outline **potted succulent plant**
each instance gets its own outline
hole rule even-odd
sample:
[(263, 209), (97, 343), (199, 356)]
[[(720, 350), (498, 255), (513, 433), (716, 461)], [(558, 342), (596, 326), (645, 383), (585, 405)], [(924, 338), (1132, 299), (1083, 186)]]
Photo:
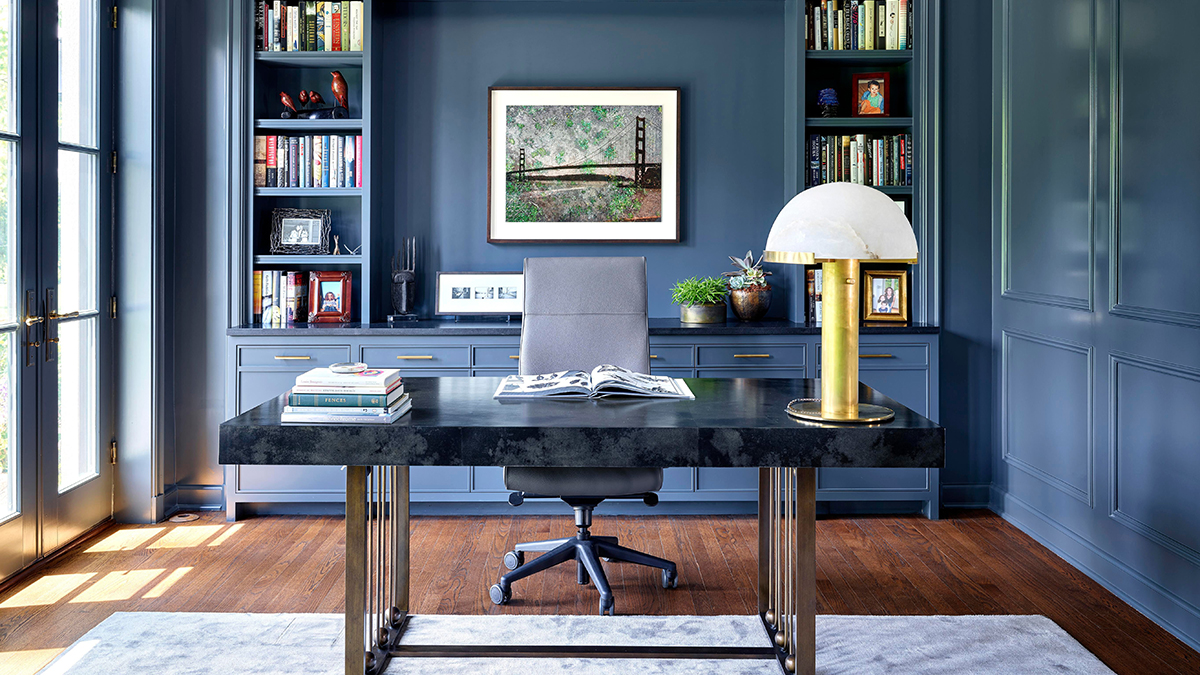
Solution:
[(743, 321), (753, 321), (762, 318), (768, 310), (771, 299), (771, 288), (765, 278), (770, 272), (764, 272), (761, 266), (762, 258), (755, 262), (751, 251), (747, 251), (745, 258), (729, 257), (738, 270), (724, 273), (728, 281), (734, 314)]
[(726, 305), (724, 301), (727, 290), (725, 280), (719, 277), (697, 278), (693, 277), (676, 283), (672, 289), (672, 301), (680, 306), (681, 321), (685, 323), (724, 323), (726, 319)]

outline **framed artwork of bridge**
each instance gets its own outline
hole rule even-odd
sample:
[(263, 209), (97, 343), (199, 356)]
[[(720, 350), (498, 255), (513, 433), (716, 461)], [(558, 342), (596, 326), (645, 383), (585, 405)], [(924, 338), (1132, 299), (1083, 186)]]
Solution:
[(490, 87), (489, 91), (488, 242), (495, 243), (566, 242), (678, 242), (680, 238), (679, 208), (680, 146), (680, 90), (676, 88), (594, 88)]

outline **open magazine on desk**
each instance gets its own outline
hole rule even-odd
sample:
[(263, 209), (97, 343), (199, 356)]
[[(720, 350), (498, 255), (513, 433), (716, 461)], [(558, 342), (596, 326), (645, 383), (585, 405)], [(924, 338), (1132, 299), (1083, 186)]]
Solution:
[(681, 379), (638, 373), (612, 365), (599, 365), (590, 372), (577, 370), (535, 375), (512, 375), (505, 377), (493, 397), (502, 400), (532, 398), (599, 398), (611, 396), (626, 396), (687, 399), (694, 400), (694, 396), (685, 382)]

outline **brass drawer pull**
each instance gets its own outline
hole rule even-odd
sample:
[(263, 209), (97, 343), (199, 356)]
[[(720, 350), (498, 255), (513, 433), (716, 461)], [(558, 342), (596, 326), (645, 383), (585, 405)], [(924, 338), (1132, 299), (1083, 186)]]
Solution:
[(516, 360), (520, 358), (519, 355), (509, 355), (509, 357), (507, 358), (511, 359)]
[(659, 357), (660, 356), (656, 355), (651, 354), (649, 358), (654, 359), (658, 359)]
[(395, 358), (402, 360), (433, 360), (435, 356), (429, 355), (400, 355)]
[(275, 355), (273, 358), (276, 360), (311, 360), (311, 356), (301, 356), (279, 355)]
[(736, 358), (769, 358), (772, 356), (769, 354), (734, 354), (733, 357)]
[(894, 358), (893, 354), (860, 354), (860, 358)]

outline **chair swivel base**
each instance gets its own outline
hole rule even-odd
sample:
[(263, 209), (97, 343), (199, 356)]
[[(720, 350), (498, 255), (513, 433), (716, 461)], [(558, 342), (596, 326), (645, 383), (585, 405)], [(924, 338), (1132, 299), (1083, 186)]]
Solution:
[[(677, 584), (677, 568), (675, 563), (618, 545), (615, 537), (600, 536), (592, 537), (586, 528), (581, 528), (577, 537), (518, 545), (517, 550), (505, 554), (505, 564), (511, 571), (501, 577), (499, 582), (491, 587), (489, 592), (492, 602), (497, 605), (507, 603), (511, 598), (513, 582), (574, 559), (577, 563), (577, 581), (582, 585), (591, 581), (600, 593), (599, 614), (615, 615), (614, 598), (599, 558), (643, 565), (662, 569), (662, 584), (664, 588), (674, 588)], [(547, 551), (528, 563), (524, 563), (524, 551)]]

